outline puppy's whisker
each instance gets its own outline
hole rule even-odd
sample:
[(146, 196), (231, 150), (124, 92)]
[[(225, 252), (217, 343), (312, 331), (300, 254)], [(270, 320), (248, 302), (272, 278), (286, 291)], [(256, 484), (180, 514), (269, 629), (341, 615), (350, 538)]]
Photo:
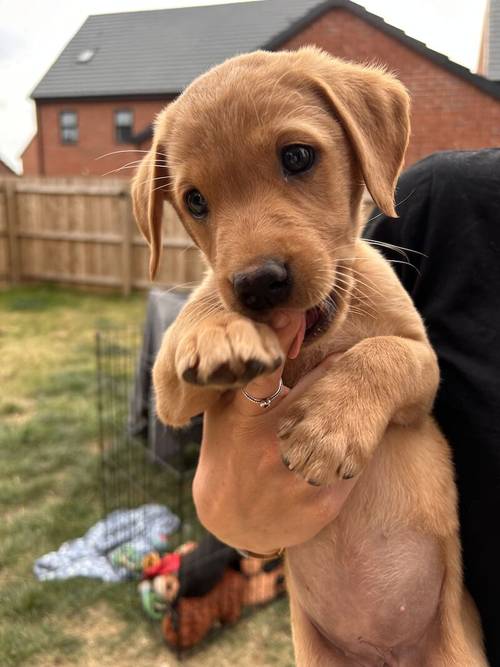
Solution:
[[(101, 175), (105, 176), (111, 174), (120, 172), (124, 170), (131, 169), (136, 169), (140, 166), (141, 162), (140, 161), (136, 163), (130, 163), (109, 171)], [(146, 165), (149, 166), (163, 166), (161, 165)]]
[(344, 293), (352, 295), (352, 297), (361, 302), (368, 307), (372, 307), (376, 310), (376, 302), (372, 299), (355, 284), (353, 284), (350, 282), (339, 279), (339, 283), (336, 284), (336, 290), (343, 291)]
[[(413, 189), (407, 196), (395, 204), (395, 208), (397, 211), (398, 206), (399, 206), (404, 203), (415, 193), (415, 189)], [(365, 225), (374, 220), (385, 214), (381, 212), (366, 221)]]
[(345, 277), (349, 279), (350, 278), (355, 281), (356, 284), (361, 285), (373, 292), (381, 297), (384, 297), (380, 290), (376, 287), (374, 282), (364, 274), (352, 268), (350, 270), (353, 275), (351, 276), (340, 269), (338, 271), (340, 275)]
[(192, 318), (196, 323), (198, 325), (213, 315), (221, 312), (224, 310), (222, 305), (219, 306), (215, 305), (212, 308), (201, 312), (197, 311), (192, 313)]
[(190, 288), (195, 287), (199, 285), (199, 281), (193, 281), (189, 282), (183, 283), (173, 285), (173, 286), (166, 290), (162, 290), (162, 294), (169, 294), (176, 291), (177, 290), (182, 290), (186, 288)]
[(385, 260), (392, 264), (399, 264), (406, 265), (414, 269), (420, 278), (421, 274), (421, 273), (419, 269), (414, 265), (410, 262), (406, 262), (402, 260), (387, 260), (389, 259)]
[(370, 245), (384, 248), (392, 250), (397, 253), (404, 257), (409, 262), (409, 257), (403, 248), (401, 247), (380, 241), (373, 240), (369, 240), (366, 242)]
[[(110, 174), (119, 172), (125, 170), (132, 169), (136, 169), (140, 166), (141, 162), (140, 161), (134, 164), (133, 163), (127, 164), (117, 168), (104, 173), (103, 176), (109, 175)], [(157, 164), (149, 164), (145, 166), (148, 166), (152, 167), (159, 166), (164, 166), (164, 165), (156, 163)]]
[[(370, 284), (372, 289), (378, 293), (381, 294), (381, 293), (377, 286), (377, 283), (369, 277), (366, 273), (361, 271), (353, 266), (349, 266), (347, 270), (356, 276), (361, 276), (361, 279), (357, 277), (357, 280), (361, 280), (366, 281)], [(339, 267), (338, 270), (343, 271), (343, 267)], [(364, 258), (353, 258), (356, 259), (366, 259)], [(347, 272), (345, 275), (349, 275)]]
[[(117, 154), (124, 153), (145, 153), (145, 154), (150, 152), (150, 150), (136, 149), (124, 149), (126, 150), (121, 150), (109, 152), (98, 156), (94, 159), (96, 160), (100, 160), (106, 157)], [(159, 155), (161, 155), (167, 157), (167, 155), (158, 151), (155, 152)]]
[(344, 304), (348, 311), (354, 313), (368, 317), (375, 318), (374, 312), (375, 314), (378, 309), (373, 308), (369, 305), (363, 303), (369, 310), (362, 308), (358, 305), (360, 300), (358, 299), (355, 305), (352, 299), (353, 295), (352, 292), (341, 288), (338, 293), (337, 293), (340, 299)]
[(407, 259), (409, 259), (406, 254), (408, 252), (420, 255), (423, 257), (427, 257), (426, 254), (416, 250), (377, 240), (373, 239), (362, 239), (367, 243), (371, 245), (375, 245), (383, 247), (398, 252), (403, 255)]
[(354, 299), (358, 302), (360, 302), (370, 308), (376, 309), (376, 303), (371, 299), (360, 289), (355, 285), (350, 284), (352, 283), (346, 283), (340, 280), (340, 284), (337, 282), (335, 289), (336, 293), (340, 292)]
[(383, 296), (379, 291), (370, 284), (362, 280), (358, 277), (354, 276), (349, 276), (341, 272), (339, 274), (344, 281), (348, 283), (352, 283), (353, 287), (357, 287), (359, 289), (360, 286), (364, 287), (368, 291), (374, 292), (380, 296)]
[(161, 176), (153, 178), (149, 178), (137, 184), (137, 186), (146, 185), (153, 183), (153, 182), (162, 180), (164, 181), (159, 187), (152, 190), (152, 192), (154, 192), (168, 185), (169, 185), (172, 180), (172, 177), (168, 176)]

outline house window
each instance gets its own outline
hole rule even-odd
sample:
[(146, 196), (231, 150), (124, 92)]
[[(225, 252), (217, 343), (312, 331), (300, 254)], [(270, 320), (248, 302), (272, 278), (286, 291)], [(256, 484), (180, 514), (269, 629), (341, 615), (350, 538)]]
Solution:
[(129, 143), (132, 137), (133, 119), (133, 112), (128, 110), (119, 110), (115, 112), (115, 138), (117, 143)]
[(78, 117), (77, 112), (71, 111), (64, 111), (59, 114), (60, 134), (61, 143), (66, 144), (77, 144), (79, 136), (78, 123)]

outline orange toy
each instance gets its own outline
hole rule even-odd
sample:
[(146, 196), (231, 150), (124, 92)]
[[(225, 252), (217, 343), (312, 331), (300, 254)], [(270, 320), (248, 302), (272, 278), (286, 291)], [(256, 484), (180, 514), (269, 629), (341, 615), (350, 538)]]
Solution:
[(191, 647), (200, 642), (217, 623), (227, 624), (236, 622), (240, 616), (247, 583), (243, 575), (232, 569), (227, 569), (222, 579), (206, 594), (200, 597), (180, 597), (171, 612), (166, 614), (162, 622), (163, 634), (168, 643), (177, 648), (186, 649)]
[(266, 561), (250, 558), (241, 560), (241, 570), (246, 575), (246, 579), (244, 599), (244, 606), (250, 606), (263, 605), (273, 600), (285, 591), (285, 586), (284, 567), (281, 559), (274, 561)]

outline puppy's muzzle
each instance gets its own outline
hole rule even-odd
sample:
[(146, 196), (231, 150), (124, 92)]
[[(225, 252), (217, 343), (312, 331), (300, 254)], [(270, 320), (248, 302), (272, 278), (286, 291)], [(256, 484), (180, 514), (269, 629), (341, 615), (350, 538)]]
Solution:
[(268, 260), (258, 266), (254, 266), (233, 275), (233, 289), (241, 305), (248, 309), (255, 311), (261, 311), (285, 304), (290, 295), (292, 287), (292, 278), (288, 267), (282, 262), (275, 260)]

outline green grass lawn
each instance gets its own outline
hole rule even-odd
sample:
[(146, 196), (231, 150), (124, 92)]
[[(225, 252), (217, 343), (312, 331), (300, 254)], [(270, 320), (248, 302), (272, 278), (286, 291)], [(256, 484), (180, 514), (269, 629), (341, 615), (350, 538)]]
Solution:
[[(90, 667), (170, 667), (178, 662), (162, 643), (158, 627), (143, 616), (134, 584), (109, 584), (80, 578), (61, 582), (37, 582), (32, 573), (33, 560), (70, 539), (80, 536), (102, 516), (96, 407), (95, 330), (102, 327), (139, 325), (144, 315), (145, 295), (122, 296), (98, 295), (48, 287), (18, 287), (0, 292), (0, 667), (45, 667), (75, 665)], [(286, 599), (281, 601), (241, 621), (237, 626), (215, 638), (181, 664), (220, 667), (238, 664), (242, 667), (293, 666)]]

